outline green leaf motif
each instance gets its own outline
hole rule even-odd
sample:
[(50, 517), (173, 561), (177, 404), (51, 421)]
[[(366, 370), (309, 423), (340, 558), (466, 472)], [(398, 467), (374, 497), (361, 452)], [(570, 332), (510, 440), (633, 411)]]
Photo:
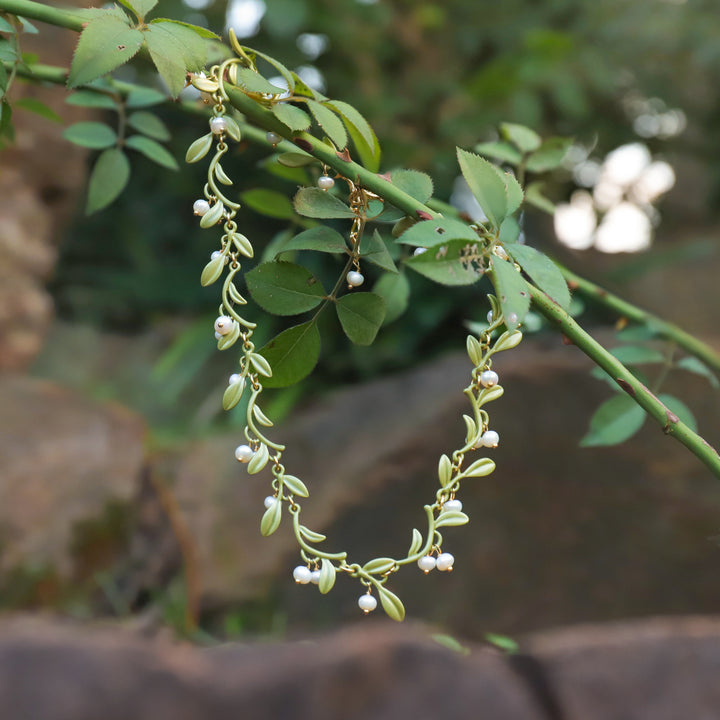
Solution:
[(301, 524), (298, 528), (300, 535), (309, 542), (316, 543), (326, 540), (326, 536), (320, 533), (315, 532), (302, 525)]
[(225, 210), (224, 204), (218, 199), (200, 219), (200, 227), (206, 229), (215, 225), (222, 217)]
[(136, 150), (155, 163), (171, 170), (178, 170), (179, 166), (176, 160), (168, 150), (157, 142), (148, 137), (141, 135), (133, 135), (125, 140), (126, 147)]
[(444, 241), (455, 240), (459, 239), (476, 242), (479, 240), (478, 235), (467, 225), (457, 220), (446, 218), (418, 221), (407, 229), (398, 239), (399, 243), (411, 245), (418, 247), (433, 247)]
[(415, 170), (400, 169), (391, 172), (391, 178), (392, 184), (420, 202), (425, 203), (431, 198), (434, 191), (433, 181), (429, 175)]
[(469, 517), (464, 513), (460, 511), (448, 511), (440, 514), (435, 523), (435, 527), (443, 527), (460, 526), (469, 523)]
[(117, 134), (113, 129), (104, 123), (96, 122), (78, 122), (66, 128), (62, 134), (65, 139), (77, 145), (93, 149), (104, 149), (115, 145), (117, 141)]
[(362, 567), (362, 570), (370, 574), (383, 574), (395, 566), (395, 561), (393, 558), (385, 557), (382, 557), (371, 560)]
[(488, 458), (482, 458), (473, 462), (462, 474), (466, 477), (484, 477), (492, 473), (496, 467), (495, 462)]
[(397, 268), (392, 258), (382, 237), (378, 231), (374, 230), (373, 235), (367, 234), (362, 238), (360, 248), (360, 254), (363, 259), (372, 263), (390, 272), (398, 272)]
[(234, 407), (238, 403), (242, 396), (244, 387), (244, 382), (235, 382), (228, 385), (223, 394), (222, 405), (224, 410), (228, 411)]
[(257, 188), (243, 192), (240, 197), (243, 203), (256, 212), (264, 216), (281, 219), (292, 219), (295, 215), (292, 204), (283, 193), (273, 190), (261, 188)]
[(445, 454), (442, 454), (439, 460), (438, 467), (438, 476), (441, 487), (445, 487), (450, 481), (452, 477), (452, 464), (449, 457)]
[(353, 343), (360, 345), (370, 345), (374, 340), (383, 322), (385, 315), (385, 303), (381, 297), (371, 292), (353, 292), (338, 299), (335, 305), (338, 317), (344, 332)]
[(203, 158), (207, 154), (211, 147), (213, 142), (213, 136), (211, 132), (194, 141), (187, 150), (185, 159), (187, 163), (192, 163), (197, 162)]
[(494, 228), (498, 229), (508, 213), (508, 198), (505, 186), (495, 167), (482, 157), (458, 148), (457, 151), (458, 161), (464, 178), (483, 211)]
[(309, 497), (309, 492), (302, 480), (292, 475), (283, 475), (283, 485), (288, 489), (291, 494), (300, 496), (305, 498)]
[(318, 585), (321, 594), (326, 594), (331, 590), (335, 583), (336, 577), (336, 569), (330, 560), (323, 558), (321, 562), (320, 577)]
[(440, 284), (452, 286), (469, 285), (478, 281), (482, 275), (482, 270), (479, 265), (481, 258), (481, 248), (479, 240), (472, 242), (465, 240), (450, 240), (448, 242), (430, 247), (422, 254), (408, 258), (404, 263), (409, 267), (428, 278)]
[(386, 312), (383, 325), (389, 324), (400, 317), (406, 310), (409, 304), (410, 290), (409, 282), (405, 274), (401, 273), (384, 273), (374, 286), (372, 292), (383, 298), (385, 302)]
[(412, 534), (412, 538), (410, 546), (407, 553), (407, 556), (410, 557), (415, 554), (421, 549), (423, 542), (423, 536), (418, 530), (414, 528)]
[(304, 231), (295, 236), (281, 246), (280, 252), (300, 250), (311, 250), (334, 254), (347, 252), (347, 245), (343, 236), (335, 230), (324, 225), (320, 225)]
[(121, 18), (111, 11), (106, 11), (89, 21), (80, 36), (73, 58), (68, 78), (68, 87), (73, 88), (90, 82), (110, 72), (128, 61), (138, 52), (144, 41), (144, 33), (129, 26), (127, 17)]
[(536, 132), (529, 128), (522, 125), (510, 123), (502, 123), (500, 127), (502, 136), (507, 140), (511, 142), (523, 153), (530, 153), (539, 148), (542, 142), (540, 137)]
[(265, 310), (276, 315), (296, 315), (316, 307), (327, 296), (322, 284), (305, 268), (290, 262), (276, 261), (260, 264), (246, 275), (247, 286), (254, 300)]
[(130, 176), (130, 164), (125, 154), (117, 148), (110, 148), (102, 152), (99, 156), (90, 175), (86, 208), (86, 214), (89, 215), (107, 206), (117, 198), (126, 186)]
[(518, 244), (505, 245), (507, 251), (530, 277), (534, 283), (563, 309), (568, 310), (571, 302), (571, 298), (567, 283), (557, 265), (548, 257), (530, 246)]
[(260, 529), (263, 536), (268, 536), (274, 533), (278, 528), (280, 524), (282, 516), (282, 502), (276, 501), (266, 510), (262, 517)]
[(516, 329), (527, 313), (530, 305), (530, 293), (526, 282), (512, 264), (496, 257), (493, 261), (492, 274), (497, 296), (500, 302), (506, 326), (510, 330)]
[(262, 382), (267, 387), (285, 387), (300, 381), (312, 372), (320, 355), (321, 340), (317, 325), (313, 320), (287, 329), (274, 338), (263, 347), (260, 352), (273, 368), (273, 375)]
[(247, 466), (247, 472), (250, 474), (256, 474), (262, 470), (269, 460), (269, 450), (267, 444), (261, 443), (259, 448), (254, 454)]
[(294, 199), (294, 206), (297, 213), (305, 217), (325, 219), (340, 218), (354, 218), (354, 214), (347, 205), (333, 195), (325, 191), (318, 188), (308, 188), (306, 187), (299, 190)]
[(204, 287), (213, 284), (221, 276), (224, 266), (226, 256), (220, 255), (208, 261), (201, 274), (201, 285)]
[(645, 419), (645, 411), (631, 398), (625, 394), (613, 396), (603, 403), (595, 412), (590, 421), (590, 430), (580, 441), (580, 447), (607, 446), (619, 444), (630, 438), (642, 427)]
[(694, 432), (697, 432), (697, 423), (692, 412), (681, 400), (674, 396), (667, 394), (661, 394), (657, 397), (666, 407)]
[(384, 586), (378, 586), (377, 588), (383, 609), (390, 618), (399, 622), (403, 620), (405, 616), (405, 609), (401, 600)]
[(314, 100), (308, 100), (307, 105), (315, 120), (335, 146), (339, 151), (346, 147), (348, 140), (348, 135), (342, 120), (329, 108)]
[(162, 120), (152, 113), (145, 111), (137, 111), (130, 114), (127, 119), (128, 124), (136, 130), (149, 137), (159, 141), (166, 141), (170, 139), (171, 135), (169, 130)]
[(310, 127), (311, 123), (311, 118), (304, 110), (294, 105), (285, 102), (273, 104), (272, 111), (273, 115), (282, 123), (290, 129), (294, 131), (303, 131)]

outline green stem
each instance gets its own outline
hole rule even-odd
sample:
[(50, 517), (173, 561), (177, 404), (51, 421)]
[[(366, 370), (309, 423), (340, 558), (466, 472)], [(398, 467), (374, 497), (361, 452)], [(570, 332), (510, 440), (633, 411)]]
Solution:
[(643, 310), (559, 265), (562, 272), (571, 289), (579, 292), (584, 296), (595, 301), (616, 312), (621, 316), (635, 322), (646, 325), (662, 337), (673, 341), (690, 354), (695, 356), (716, 371), (720, 372), (720, 357), (713, 349), (678, 326), (663, 320), (649, 312)]
[(0, 0), (0, 10), (29, 19), (42, 22), (80, 32), (85, 21), (80, 14), (71, 10), (66, 10), (30, 0)]

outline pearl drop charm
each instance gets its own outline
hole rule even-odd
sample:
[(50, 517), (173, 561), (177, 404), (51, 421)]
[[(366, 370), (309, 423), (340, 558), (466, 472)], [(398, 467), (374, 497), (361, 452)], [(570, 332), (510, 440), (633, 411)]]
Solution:
[(413, 256), (418, 256), (426, 252), (428, 248), (422, 247), (416, 247), (414, 251), (413, 252)]
[(229, 379), (228, 383), (232, 385), (242, 380), (242, 376), (240, 374), (234, 373), (229, 378)]
[(499, 443), (499, 434), (495, 431), (489, 430), (484, 432), (480, 439), (480, 443), (484, 446), (490, 448), (496, 448)]
[(282, 139), (282, 137), (276, 133), (272, 132), (266, 132), (266, 139), (271, 145), (276, 146)]
[(296, 567), (293, 571), (293, 576), (296, 584), (307, 584), (311, 582), (311, 578), (312, 574), (309, 568), (301, 565)]
[(492, 324), (494, 320), (493, 310), (490, 310), (487, 315), (487, 320), (488, 324)]
[(210, 205), (208, 201), (204, 199), (197, 199), (193, 204), (193, 211), (194, 215), (198, 216), (202, 216), (210, 210)]
[(216, 333), (222, 336), (229, 334), (232, 331), (234, 320), (228, 316), (223, 316), (218, 317), (215, 321), (214, 326)]
[(499, 381), (499, 377), (497, 373), (491, 370), (484, 370), (480, 375), (480, 381), (483, 387), (487, 388), (492, 387), (497, 385)]
[[(223, 255), (222, 251), (216, 250), (211, 253), (211, 260), (215, 260)], [(229, 259), (227, 256), (224, 256), (224, 262), (225, 266), (228, 263)]]
[(237, 460), (243, 464), (248, 463), (252, 459), (254, 455), (254, 451), (247, 445), (241, 445), (236, 448), (234, 453)]
[(420, 558), (417, 562), (419, 568), (426, 574), (427, 574), (436, 567), (436, 558), (430, 555), (427, 555)]
[(320, 581), (320, 577), (321, 573), (320, 570), (312, 570), (310, 580), (312, 584), (318, 585)]
[(264, 508), (269, 509), (277, 502), (277, 498), (273, 496), (267, 496), (264, 500)]
[(357, 287), (363, 284), (365, 280), (364, 276), (360, 272), (356, 271), (351, 271), (347, 273), (346, 278), (349, 287)]
[(375, 597), (369, 594), (363, 594), (358, 600), (358, 605), (362, 611), (366, 614), (376, 609), (377, 605), (377, 601)]
[(453, 499), (445, 502), (441, 508), (445, 511), (450, 511), (457, 512), (462, 511), (463, 506), (461, 501), (457, 499)]
[(215, 135), (222, 135), (227, 129), (227, 121), (222, 117), (213, 117), (210, 121), (210, 126), (211, 132)]
[(318, 178), (317, 185), (320, 189), (324, 190), (328, 190), (332, 188), (335, 184), (335, 180), (331, 177), (324, 175)]
[(437, 557), (436, 564), (437, 569), (441, 571), (452, 571), (454, 562), (454, 556), (449, 553), (442, 553)]

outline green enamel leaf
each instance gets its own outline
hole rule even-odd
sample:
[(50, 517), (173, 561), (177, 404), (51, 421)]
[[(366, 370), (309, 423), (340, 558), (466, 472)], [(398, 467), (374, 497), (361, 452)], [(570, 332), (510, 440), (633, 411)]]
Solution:
[(201, 276), (201, 285), (205, 287), (210, 285), (217, 281), (217, 279), (221, 276), (224, 266), (225, 258), (224, 254), (210, 260), (203, 269)]
[(53, 122), (59, 123), (63, 122), (62, 118), (51, 108), (44, 103), (34, 98), (27, 97), (25, 98), (21, 98), (15, 101), (14, 104), (15, 109), (22, 109), (28, 111)]
[(309, 492), (302, 480), (292, 475), (283, 475), (283, 484), (288, 489), (291, 494), (303, 497), (309, 497)]
[(323, 558), (321, 562), (320, 577), (318, 585), (321, 594), (326, 594), (331, 590), (335, 583), (336, 577), (336, 569), (330, 560)]
[(267, 378), (272, 377), (273, 373), (271, 365), (263, 355), (256, 353), (251, 353), (249, 357), (252, 364), (256, 371)]
[(505, 142), (487, 142), (481, 143), (475, 146), (475, 151), (483, 156), (490, 157), (496, 160), (518, 166), (522, 159), (522, 154), (512, 144)]
[(392, 322), (402, 315), (408, 307), (410, 294), (410, 288), (409, 283), (405, 274), (401, 273), (384, 273), (373, 287), (373, 292), (383, 298), (385, 302), (386, 312), (383, 326)]
[(213, 140), (213, 136), (211, 132), (194, 141), (187, 150), (185, 159), (187, 163), (193, 163), (202, 159), (208, 152), (212, 146)]
[(158, 0), (120, 0), (120, 2), (134, 12), (140, 19), (144, 19), (147, 14), (157, 5)]
[(269, 460), (269, 451), (266, 444), (262, 443), (259, 448), (254, 454), (247, 466), (247, 472), (250, 474), (256, 474), (264, 468)]
[(694, 432), (697, 432), (697, 423), (692, 412), (681, 400), (674, 396), (666, 394), (659, 394), (658, 399), (687, 426)]
[(324, 225), (318, 225), (318, 226), (302, 232), (292, 238), (283, 245), (280, 250), (282, 252), (293, 250), (311, 250), (329, 253), (343, 253), (347, 252), (347, 245), (343, 236), (338, 232)]
[(468, 477), (483, 477), (492, 473), (496, 467), (495, 462), (488, 458), (482, 458), (475, 461), (463, 472), (463, 476)]
[(235, 382), (228, 385), (223, 394), (222, 405), (224, 410), (228, 411), (234, 407), (238, 403), (242, 396), (244, 388), (244, 382)]
[(459, 526), (469, 523), (469, 517), (464, 513), (460, 511), (448, 511), (440, 514), (435, 523), (435, 527)]
[(528, 171), (533, 172), (544, 172), (552, 170), (560, 166), (566, 154), (573, 142), (571, 138), (550, 138), (543, 142), (541, 146), (528, 157), (526, 166)]
[(315, 321), (310, 321), (284, 331), (277, 336), (264, 346), (260, 351), (273, 368), (273, 376), (265, 380), (263, 384), (267, 387), (285, 387), (293, 384), (303, 379), (313, 371), (319, 357), (321, 344), (319, 332)]
[(471, 651), (468, 647), (464, 646), (455, 638), (446, 634), (439, 633), (431, 636), (434, 641), (448, 649), (463, 655), (469, 655)]
[(423, 544), (423, 537), (421, 533), (417, 529), (413, 529), (411, 543), (406, 556), (410, 557), (418, 552), (421, 548)]
[(276, 103), (272, 108), (273, 115), (281, 122), (290, 129), (294, 131), (303, 131), (310, 127), (311, 123), (311, 118), (304, 110), (294, 105), (287, 103)]
[(370, 574), (383, 574), (395, 566), (395, 561), (393, 558), (385, 557), (382, 557), (371, 560), (362, 567), (362, 570)]
[(152, 113), (145, 111), (138, 111), (130, 114), (127, 119), (128, 124), (136, 130), (147, 136), (160, 141), (166, 141), (170, 139), (171, 135), (169, 130), (162, 120)]
[(70, 105), (115, 110), (117, 109), (117, 104), (115, 100), (105, 93), (82, 89), (71, 93), (65, 98), (65, 102)]
[(285, 88), (276, 86), (267, 81), (264, 77), (255, 71), (249, 68), (236, 68), (238, 84), (243, 86), (247, 91), (251, 92), (267, 94), (280, 95), (286, 92)]
[(347, 205), (333, 195), (318, 188), (301, 188), (296, 195), (294, 199), (294, 204), (296, 212), (301, 215), (306, 217), (326, 219), (337, 218), (354, 218), (354, 214)]
[(541, 144), (541, 138), (535, 131), (522, 125), (510, 123), (503, 123), (500, 127), (502, 136), (507, 140), (511, 142), (523, 153), (530, 153), (539, 148)]
[(436, 282), (445, 285), (468, 285), (477, 282), (482, 275), (482, 271), (479, 264), (480, 258), (480, 241), (471, 242), (464, 240), (453, 240), (429, 248), (422, 254), (408, 258), (404, 263), (410, 268)]
[(258, 405), (254, 404), (252, 408), (252, 413), (257, 422), (261, 425), (268, 427), (272, 427), (274, 423), (268, 418)]
[(367, 234), (361, 239), (360, 253), (362, 258), (390, 272), (398, 272), (398, 271), (382, 237), (376, 229), (372, 234)]
[(326, 536), (320, 533), (315, 532), (302, 525), (301, 524), (298, 528), (300, 535), (305, 539), (310, 542), (317, 543), (326, 540)]
[(494, 352), (498, 352), (508, 350), (514, 348), (521, 342), (523, 335), (521, 331), (505, 331), (497, 340), (493, 348)]
[(167, 149), (154, 140), (143, 135), (132, 135), (124, 141), (126, 146), (139, 152), (157, 164), (172, 170), (178, 170), (179, 168), (177, 161)]
[(720, 387), (720, 383), (717, 377), (707, 365), (695, 357), (686, 357), (677, 362), (677, 367), (704, 377), (708, 380), (713, 388), (717, 388)]
[(401, 600), (384, 586), (378, 586), (377, 588), (380, 598), (382, 607), (388, 616), (394, 620), (401, 621), (405, 618), (405, 609)]
[(444, 218), (420, 221), (415, 223), (399, 236), (398, 242), (419, 247), (433, 247), (446, 240), (463, 240), (477, 242), (479, 239), (476, 233), (466, 224), (456, 220)]
[(260, 529), (263, 536), (268, 536), (274, 533), (278, 528), (280, 524), (282, 516), (282, 502), (276, 501), (266, 510), (262, 517)]
[(240, 195), (241, 199), (244, 204), (259, 214), (274, 218), (283, 219), (289, 219), (295, 216), (292, 204), (284, 194), (277, 191), (261, 188), (248, 190)]
[(415, 170), (400, 169), (391, 172), (391, 183), (412, 197), (423, 203), (427, 202), (432, 196), (434, 189), (433, 181), (429, 175)]
[(305, 268), (290, 262), (276, 261), (260, 264), (246, 275), (247, 286), (253, 298), (262, 308), (271, 313), (279, 315), (295, 315), (309, 310), (317, 306), (326, 295), (323, 285)]
[(107, 206), (117, 198), (126, 186), (130, 176), (130, 164), (125, 154), (117, 148), (109, 148), (100, 154), (91, 172), (89, 181), (86, 214), (89, 215)]
[(67, 140), (75, 144), (85, 147), (95, 149), (103, 149), (108, 148), (116, 144), (117, 140), (117, 134), (113, 129), (104, 123), (96, 122), (78, 122), (66, 128), (63, 132), (63, 137)]
[(518, 244), (505, 245), (507, 251), (530, 277), (534, 283), (563, 309), (568, 310), (571, 298), (567, 283), (557, 265), (548, 257), (530, 246)]
[(128, 26), (128, 18), (109, 12), (99, 14), (89, 21), (80, 36), (73, 58), (68, 78), (68, 87), (73, 88), (90, 82), (112, 71), (129, 60), (138, 52), (144, 41), (144, 33)]
[(593, 415), (590, 421), (590, 431), (580, 440), (580, 446), (584, 447), (616, 445), (625, 441), (637, 432), (643, 425), (645, 418), (645, 411), (631, 398), (625, 394), (613, 397), (602, 404)]
[(217, 224), (223, 216), (225, 209), (224, 204), (217, 200), (206, 213), (200, 218), (200, 227), (206, 229)]
[(348, 135), (342, 120), (329, 108), (314, 100), (308, 100), (307, 104), (310, 111), (318, 124), (336, 147), (341, 150), (346, 147), (348, 140)]
[(530, 293), (526, 282), (512, 264), (498, 258), (494, 258), (492, 271), (493, 281), (500, 304), (507, 328), (513, 331), (520, 324), (527, 313), (530, 303)]
[(452, 464), (449, 457), (446, 454), (442, 454), (439, 460), (438, 467), (438, 476), (441, 487), (445, 487), (450, 482), (452, 475)]
[(478, 340), (472, 335), (468, 335), (466, 339), (466, 348), (469, 358), (474, 366), (479, 366), (482, 360), (482, 348)]
[(353, 292), (338, 299), (335, 305), (339, 320), (346, 335), (354, 343), (360, 345), (370, 345), (374, 340), (385, 316), (385, 303), (381, 297), (371, 292)]
[(457, 155), (461, 171), (471, 191), (477, 200), (488, 219), (494, 228), (498, 229), (508, 213), (508, 198), (504, 183), (493, 165), (482, 157), (458, 148)]

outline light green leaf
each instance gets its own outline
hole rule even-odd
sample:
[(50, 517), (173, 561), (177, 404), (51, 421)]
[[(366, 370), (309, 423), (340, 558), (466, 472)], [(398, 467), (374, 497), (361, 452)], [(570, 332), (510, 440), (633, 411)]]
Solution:
[(354, 343), (360, 345), (370, 345), (374, 340), (385, 316), (385, 303), (381, 297), (371, 292), (353, 292), (338, 299), (335, 305), (339, 320), (346, 335)]
[(117, 198), (126, 186), (130, 176), (130, 164), (125, 154), (117, 148), (109, 148), (100, 154), (91, 172), (89, 181), (86, 214), (89, 215), (107, 206)]
[(290, 262), (275, 261), (260, 264), (246, 275), (247, 286), (254, 300), (265, 310), (276, 315), (295, 315), (311, 309), (320, 304), (326, 293), (321, 283), (305, 268)]
[(336, 578), (336, 569), (331, 561), (326, 558), (322, 558), (320, 572), (320, 577), (318, 585), (321, 594), (327, 594), (334, 586)]
[(212, 146), (213, 140), (213, 136), (211, 132), (194, 141), (189, 147), (186, 153), (186, 163), (193, 163), (198, 161), (206, 155)]
[(390, 272), (398, 272), (398, 271), (382, 237), (378, 231), (374, 230), (373, 235), (367, 234), (362, 238), (360, 248), (360, 254), (362, 259), (370, 262)]
[(342, 120), (329, 108), (314, 100), (308, 100), (307, 104), (310, 111), (318, 124), (323, 130), (327, 136), (339, 150), (345, 149), (348, 141), (348, 136)]
[(383, 574), (395, 566), (395, 561), (393, 558), (385, 557), (382, 557), (371, 560), (362, 567), (362, 570), (370, 574)]
[(277, 156), (278, 163), (283, 166), (292, 168), (303, 167), (318, 162), (315, 158), (309, 155), (302, 153), (286, 152), (288, 153), (283, 153)]
[(199, 37), (204, 39), (221, 40), (221, 37), (207, 28), (177, 20), (168, 18), (157, 18), (151, 21), (151, 24), (162, 23), (167, 23), (181, 27), (193, 33)]
[(249, 357), (252, 365), (258, 373), (268, 378), (273, 375), (272, 367), (268, 361), (263, 355), (256, 353), (251, 353)]
[(469, 517), (464, 513), (460, 511), (448, 511), (441, 513), (435, 523), (435, 527), (456, 526), (460, 526), (469, 523)]
[(542, 188), (544, 187), (544, 183), (540, 182), (534, 182), (527, 185), (525, 192), (525, 199), (527, 203), (532, 205), (538, 209), (551, 215), (554, 215), (556, 207), (554, 203), (542, 194)]
[(478, 153), (484, 156), (493, 158), (499, 161), (511, 164), (516, 166), (520, 164), (522, 157), (521, 153), (512, 144), (505, 142), (487, 142), (476, 145), (474, 149)]
[(78, 122), (66, 128), (62, 134), (65, 139), (75, 144), (85, 147), (95, 149), (104, 149), (115, 145), (117, 141), (117, 135), (114, 129), (103, 123), (97, 122)]
[(452, 464), (449, 457), (445, 454), (442, 454), (439, 460), (438, 467), (438, 476), (441, 487), (445, 487), (450, 481), (452, 477)]
[(523, 332), (517, 331), (506, 331), (499, 337), (495, 343), (493, 350), (497, 352), (508, 350), (517, 346), (521, 341), (523, 337)]
[(377, 588), (380, 598), (382, 607), (388, 616), (394, 620), (401, 621), (405, 618), (405, 609), (400, 599), (384, 586), (378, 586)]
[(0, 33), (15, 33), (16, 31), (15, 27), (9, 23), (6, 19), (0, 16)]
[(466, 477), (483, 477), (492, 473), (496, 467), (495, 462), (488, 458), (482, 458), (473, 462), (462, 474)]
[(319, 332), (315, 321), (310, 321), (284, 331), (267, 343), (260, 351), (273, 368), (273, 377), (265, 380), (263, 384), (267, 387), (283, 387), (291, 385), (301, 380), (311, 373), (316, 364), (319, 357), (321, 344)]
[(513, 143), (523, 153), (529, 153), (538, 149), (541, 144), (541, 138), (535, 131), (522, 125), (510, 123), (502, 123), (500, 127), (501, 133), (505, 139)]
[(333, 195), (318, 188), (301, 188), (296, 195), (294, 199), (294, 204), (296, 212), (301, 215), (306, 217), (326, 219), (335, 218), (354, 218), (354, 214), (347, 205)]
[(130, 92), (126, 98), (126, 105), (129, 109), (154, 106), (166, 102), (168, 98), (166, 94), (152, 88), (146, 87), (138, 87)]
[(410, 546), (408, 550), (407, 555), (409, 557), (417, 553), (421, 548), (423, 544), (423, 536), (417, 529), (413, 529), (412, 534), (412, 538)]
[(353, 142), (361, 165), (372, 172), (378, 172), (380, 164), (381, 151), (379, 143), (373, 131), (373, 145), (368, 145), (358, 129), (352, 124), (346, 123), (346, 127), (349, 135)]
[(295, 85), (294, 94), (314, 99), (320, 102), (325, 101), (328, 99), (323, 95), (307, 85), (295, 72), (290, 72)]
[(300, 496), (305, 498), (309, 497), (309, 492), (306, 486), (301, 479), (293, 475), (283, 475), (283, 484), (288, 489), (291, 494)]
[(436, 282), (445, 285), (468, 285), (476, 282), (481, 278), (483, 272), (479, 263), (482, 259), (480, 241), (471, 242), (464, 240), (451, 240), (447, 242), (430, 247), (422, 254), (408, 258), (404, 263), (410, 268)]
[(616, 395), (602, 404), (595, 412), (590, 421), (590, 431), (580, 440), (580, 446), (584, 447), (616, 445), (622, 443), (636, 433), (643, 425), (645, 418), (645, 411), (631, 398), (627, 394)]
[(33, 113), (53, 122), (62, 123), (63, 119), (51, 108), (44, 103), (34, 98), (26, 97), (18, 99), (14, 103), (15, 110), (22, 109)]
[(548, 257), (530, 246), (519, 244), (505, 244), (506, 250), (530, 277), (534, 283), (563, 309), (568, 310), (571, 302), (571, 298), (567, 283), (557, 265)]
[(276, 501), (266, 510), (262, 517), (260, 529), (263, 536), (269, 536), (277, 530), (280, 524), (282, 516), (282, 502)]
[(238, 403), (242, 396), (245, 383), (243, 382), (236, 382), (228, 384), (223, 394), (222, 405), (224, 410), (228, 411), (234, 407)]
[(517, 210), (522, 203), (524, 197), (522, 188), (513, 174), (505, 172), (493, 165), (505, 187), (507, 199), (507, 215), (509, 216)]
[(258, 57), (260, 57), (276, 69), (284, 79), (287, 84), (289, 93), (293, 93), (295, 89), (295, 81), (294, 74), (283, 64), (274, 58), (257, 50), (242, 46), (247, 55), (254, 60)]
[(179, 168), (177, 161), (167, 149), (151, 138), (141, 135), (134, 135), (127, 138), (125, 141), (126, 146), (139, 152), (157, 164), (172, 170), (178, 170)]
[(517, 653), (519, 650), (518, 642), (507, 636), (490, 633), (484, 635), (486, 641), (498, 648), (510, 654)]
[(301, 524), (298, 528), (300, 535), (309, 542), (316, 543), (326, 540), (326, 536), (320, 533), (315, 532), (302, 525)]
[(380, 149), (376, 135), (367, 121), (355, 108), (343, 101), (334, 100), (323, 103), (340, 114), (351, 137), (363, 165), (373, 172), (377, 172), (380, 161)]
[(410, 287), (407, 278), (404, 273), (384, 273), (373, 287), (373, 292), (383, 298), (385, 302), (386, 312), (383, 325), (389, 324), (402, 315), (408, 307), (410, 292)]
[(272, 427), (274, 423), (269, 419), (257, 404), (252, 405), (252, 413), (257, 422), (265, 427)]
[(449, 635), (440, 633), (441, 634), (434, 634), (431, 636), (434, 641), (448, 649), (463, 655), (470, 655), (470, 650), (468, 647), (464, 646), (455, 638)]
[(399, 236), (398, 243), (421, 247), (433, 247), (444, 241), (459, 240), (478, 242), (479, 238), (475, 231), (467, 225), (457, 220), (446, 218), (440, 218), (416, 222)]
[(477, 200), (488, 219), (494, 228), (498, 229), (508, 213), (508, 198), (504, 183), (493, 165), (482, 157), (458, 148), (457, 152), (458, 160), (462, 173), (471, 191)]
[(516, 242), (520, 236), (521, 230), (520, 226), (516, 218), (512, 216), (507, 216), (500, 227), (498, 235), (498, 241), (504, 245)]
[(157, 4), (158, 0), (120, 0), (120, 2), (131, 10), (142, 20)]
[(156, 140), (163, 141), (169, 140), (171, 136), (170, 132), (166, 125), (153, 113), (145, 111), (138, 111), (130, 114), (127, 119), (128, 124), (136, 130)]
[(692, 412), (681, 400), (674, 396), (667, 394), (660, 394), (658, 398), (667, 408), (679, 418), (679, 420), (689, 427), (693, 432), (697, 432), (697, 423)]
[(530, 303), (530, 293), (526, 282), (512, 264), (498, 258), (494, 258), (492, 271), (493, 281), (500, 304), (507, 328), (513, 331), (520, 324), (527, 313)]
[(269, 460), (269, 451), (268, 447), (265, 443), (261, 443), (258, 449), (254, 454), (247, 466), (247, 472), (250, 474), (256, 474), (264, 468)]
[(294, 105), (284, 102), (273, 105), (271, 110), (274, 116), (282, 123), (293, 131), (303, 131), (310, 127), (311, 123), (311, 118), (304, 110)]
[(279, 252), (293, 251), (298, 250), (311, 250), (335, 254), (347, 252), (347, 244), (343, 236), (335, 230), (324, 225), (320, 225), (304, 231), (295, 236), (281, 246)]
[(218, 223), (223, 216), (225, 209), (224, 204), (218, 199), (200, 219), (200, 227), (206, 229), (211, 227)]
[(201, 275), (201, 285), (204, 287), (213, 284), (221, 276), (226, 258), (224, 255), (219, 255), (208, 262), (204, 268)]
[(274, 190), (260, 188), (256, 188), (243, 192), (240, 197), (244, 204), (259, 214), (274, 218), (283, 219), (289, 219), (295, 216), (292, 204), (284, 194)]
[(90, 82), (110, 72), (132, 58), (142, 46), (145, 34), (138, 30), (130, 27), (124, 13), (122, 18), (110, 11), (99, 14), (88, 22), (81, 34), (74, 54), (68, 78), (68, 87), (73, 88)]
[(562, 162), (573, 142), (571, 138), (560, 138), (556, 137), (545, 140), (540, 147), (528, 157), (526, 166), (528, 171), (533, 172), (545, 172), (557, 168)]
[(117, 102), (110, 96), (105, 93), (82, 89), (69, 94), (65, 99), (66, 104), (77, 106), (117, 110)]
[(677, 363), (677, 367), (704, 377), (709, 381), (712, 387), (717, 389), (720, 385), (718, 379), (708, 366), (697, 358), (690, 356), (682, 359)]
[(243, 86), (247, 91), (251, 92), (276, 95), (280, 95), (286, 93), (286, 89), (272, 84), (257, 72), (249, 68), (236, 68), (238, 84)]
[(623, 364), (628, 365), (663, 363), (666, 359), (660, 351), (652, 348), (641, 346), (633, 346), (627, 345), (611, 349), (610, 353)]
[(482, 360), (482, 348), (478, 340), (472, 335), (468, 335), (466, 339), (466, 348), (469, 358), (474, 366), (479, 366)]
[(390, 172), (392, 184), (412, 197), (423, 203), (427, 202), (432, 196), (434, 189), (433, 181), (429, 175), (415, 170), (400, 169)]

